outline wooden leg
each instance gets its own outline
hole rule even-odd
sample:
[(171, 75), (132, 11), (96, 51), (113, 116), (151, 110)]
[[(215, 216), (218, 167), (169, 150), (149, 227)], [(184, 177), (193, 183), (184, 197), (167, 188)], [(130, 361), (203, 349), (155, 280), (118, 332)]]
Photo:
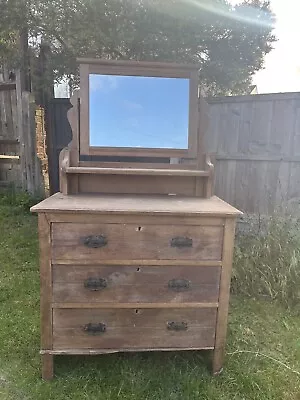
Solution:
[(222, 265), (220, 284), (219, 301), (216, 329), (215, 346), (213, 356), (213, 368), (212, 366), (213, 375), (219, 375), (222, 371), (226, 339), (228, 312), (230, 289), (230, 284), (232, 264), (233, 252), (234, 245), (235, 223), (235, 219), (226, 219), (224, 230), (223, 248)]
[(223, 369), (224, 350), (223, 348), (216, 348), (213, 352), (212, 371), (213, 376), (217, 376), (221, 374)]
[(53, 379), (53, 355), (47, 354), (43, 354), (42, 357), (42, 378), (45, 380), (49, 380)]

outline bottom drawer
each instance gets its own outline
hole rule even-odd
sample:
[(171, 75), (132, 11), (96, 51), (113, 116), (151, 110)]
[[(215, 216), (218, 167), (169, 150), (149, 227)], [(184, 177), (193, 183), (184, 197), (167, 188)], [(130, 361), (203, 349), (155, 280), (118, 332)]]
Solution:
[(53, 309), (53, 349), (116, 349), (181, 348), (214, 348), (216, 318), (218, 310), (213, 308), (195, 309), (183, 309)]

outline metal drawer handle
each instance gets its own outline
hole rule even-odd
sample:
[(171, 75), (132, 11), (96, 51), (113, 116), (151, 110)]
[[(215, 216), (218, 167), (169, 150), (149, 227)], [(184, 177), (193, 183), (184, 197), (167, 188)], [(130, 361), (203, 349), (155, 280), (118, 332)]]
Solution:
[(183, 279), (173, 279), (168, 282), (168, 288), (175, 291), (184, 291), (190, 289), (191, 282), (189, 280)]
[(167, 328), (168, 330), (177, 331), (186, 331), (188, 329), (188, 325), (187, 323), (183, 321), (179, 322), (171, 321), (173, 322), (167, 322)]
[(182, 248), (189, 248), (193, 246), (193, 242), (192, 238), (184, 237), (176, 237), (172, 238), (170, 243), (171, 247)]
[(92, 324), (94, 323), (89, 323), (83, 326), (83, 331), (87, 333), (88, 334), (92, 334), (94, 335), (106, 332), (106, 326), (104, 323), (100, 323)]
[(88, 247), (91, 248), (100, 248), (106, 246), (108, 242), (107, 238), (103, 235), (92, 235), (85, 237), (83, 240), (83, 244)]
[(91, 277), (84, 281), (84, 287), (92, 291), (98, 291), (103, 289), (107, 287), (107, 280), (103, 278), (93, 278)]

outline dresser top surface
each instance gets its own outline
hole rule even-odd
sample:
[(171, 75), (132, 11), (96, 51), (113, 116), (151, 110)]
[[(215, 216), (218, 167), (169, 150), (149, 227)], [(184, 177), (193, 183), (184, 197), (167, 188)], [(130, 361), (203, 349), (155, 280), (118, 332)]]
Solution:
[(168, 215), (179, 214), (183, 215), (236, 216), (242, 214), (241, 212), (227, 203), (215, 196), (209, 199), (205, 199), (193, 197), (165, 196), (115, 195), (65, 195), (57, 193), (30, 208), (32, 212), (67, 213), (81, 212), (82, 213), (95, 213), (106, 214), (110, 213), (131, 214), (138, 214), (142, 213), (149, 214), (161, 214)]

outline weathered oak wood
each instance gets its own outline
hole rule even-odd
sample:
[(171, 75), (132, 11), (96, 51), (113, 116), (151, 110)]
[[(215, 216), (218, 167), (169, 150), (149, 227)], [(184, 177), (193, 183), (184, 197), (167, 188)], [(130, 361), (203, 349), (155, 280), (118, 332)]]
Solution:
[(86, 174), (109, 175), (143, 175), (166, 176), (191, 176), (208, 177), (209, 173), (208, 171), (180, 169), (166, 169), (134, 168), (109, 168), (105, 167), (101, 168), (93, 167), (66, 167), (66, 173), (73, 174)]
[(216, 332), (215, 348), (213, 356), (213, 374), (219, 374), (222, 370), (225, 346), (227, 328), (228, 308), (229, 304), (230, 286), (232, 263), (235, 228), (235, 223), (234, 219), (228, 219), (225, 226), (223, 248), (223, 253), (222, 262), (223, 266), (221, 274), (220, 286), (219, 303), (217, 319)]
[(160, 347), (146, 348), (138, 348), (106, 349), (77, 349), (57, 350), (41, 351), (40, 354), (61, 355), (97, 355), (110, 354), (122, 352), (148, 352), (161, 351), (166, 352), (173, 351), (171, 352), (178, 351), (189, 351), (208, 350), (212, 350), (214, 346), (208, 346), (206, 347), (187, 347), (173, 348), (169, 347), (165, 348)]
[[(158, 162), (126, 162), (125, 168), (130, 169), (128, 168), (145, 169), (154, 169), (179, 170), (177, 169), (184, 170), (193, 170), (197, 169), (197, 164), (192, 160), (188, 163), (184, 163), (180, 162), (180, 159), (176, 159), (176, 163), (164, 162), (166, 163)], [(79, 164), (80, 167), (113, 168), (122, 169), (120, 162), (98, 161), (80, 161)]]
[(105, 303), (114, 303), (118, 304), (126, 302), (143, 303), (167, 303), (218, 302), (219, 292), (220, 267), (191, 267), (167, 266), (163, 268), (150, 266), (145, 267), (123, 266), (95, 267), (85, 266), (70, 266), (54, 265), (53, 270), (53, 302), (67, 302), (82, 303), (86, 302)]
[[(109, 259), (111, 260), (98, 259), (93, 261), (93, 265), (110, 265), (129, 266), (127, 265), (136, 266), (141, 266), (145, 267), (152, 266), (159, 266), (163, 267), (170, 266), (178, 266), (178, 262), (176, 259), (172, 260), (159, 260), (155, 259), (141, 260), (131, 260), (133, 259), (125, 260), (126, 259), (119, 260)], [(222, 260), (184, 260), (184, 265), (188, 267), (211, 267), (222, 266)], [(85, 259), (81, 260), (66, 260), (56, 259), (55, 262), (56, 265), (75, 265), (90, 266), (91, 264), (90, 260)]]
[(42, 378), (45, 380), (50, 380), (52, 379), (54, 375), (54, 372), (53, 367), (54, 369), (53, 360), (53, 355), (51, 352), (51, 350), (45, 350), (45, 351), (42, 355)]
[[(161, 347), (169, 347), (173, 348), (185, 346), (187, 342), (192, 347), (212, 347), (215, 339), (216, 310), (210, 309), (174, 309), (170, 310), (160, 309), (126, 309), (120, 310), (72, 309), (68, 310), (55, 308), (53, 316), (53, 341), (54, 349), (81, 348), (81, 349), (94, 348), (108, 349), (113, 348), (136, 348), (157, 347), (158, 342)], [(89, 334), (86, 325), (91, 324), (95, 326), (100, 323), (105, 325), (105, 332)], [(173, 322), (179, 324), (184, 323), (184, 329), (171, 330), (169, 324)]]
[[(200, 177), (188, 176), (175, 176), (147, 175), (143, 176), (135, 175), (109, 175), (98, 175), (92, 174), (88, 175), (78, 174), (79, 175), (71, 174), (70, 177), (78, 179), (78, 193), (103, 194), (125, 194), (156, 195), (167, 195), (172, 194), (184, 196), (195, 196), (195, 187), (196, 181)], [(204, 180), (208, 178), (200, 178)]]
[[(68, 113), (73, 135), (71, 143), (60, 154), (60, 192), (32, 207), (31, 211), (39, 213), (39, 224), (41, 268), (42, 375), (46, 380), (53, 377), (53, 356), (67, 354), (91, 355), (135, 351), (168, 351), (214, 349), (213, 372), (218, 374), (222, 367), (225, 344), (235, 219), (241, 212), (213, 195), (214, 167), (208, 156), (204, 157), (202, 139), (207, 128), (208, 106), (201, 97), (198, 102), (197, 71), (194, 66), (190, 67), (164, 64), (115, 61), (87, 60), (82, 61), (80, 90), (71, 97), (73, 107)], [(89, 109), (88, 74), (98, 72), (108, 74), (183, 77), (190, 79), (189, 150), (93, 148), (89, 146)], [(102, 155), (98, 160), (85, 161), (83, 155)], [(133, 157), (124, 161), (124, 155)]]
[(162, 309), (184, 308), (184, 309), (195, 308), (195, 309), (200, 308), (217, 308), (219, 304), (218, 302), (211, 303), (209, 302), (197, 303), (199, 302), (185, 303), (131, 303), (94, 303), (96, 302), (90, 303), (81, 303), (75, 302), (77, 303), (52, 303), (52, 308), (59, 308), (64, 309), (66, 308), (71, 309), (75, 308), (79, 309), (83, 309), (87, 308), (92, 309), (122, 309), (143, 308), (147, 309), (151, 308)]
[[(42, 349), (48, 350), (52, 349), (52, 309), (51, 305), (52, 299), (52, 273), (50, 257), (51, 246), (50, 241), (50, 226), (45, 213), (40, 213), (38, 219), (39, 236), (40, 240), (39, 242), (40, 248), (40, 286), (41, 298), (40, 302), (41, 320), (41, 345)], [(51, 379), (53, 375), (53, 356), (49, 355), (44, 355), (42, 358), (42, 377), (45, 379)]]
[(159, 68), (169, 70), (171, 66), (173, 70), (195, 70), (195, 64), (188, 64), (172, 63), (156, 62), (128, 60), (109, 60), (93, 58), (86, 58), (78, 58), (77, 61), (81, 64), (103, 65), (103, 66), (107, 65), (110, 69), (112, 66), (121, 67), (125, 66), (130, 67), (141, 66), (149, 68)]
[(76, 213), (81, 211), (85, 214), (93, 213), (112, 214), (141, 214), (162, 215), (191, 216), (195, 217), (200, 216), (206, 216), (222, 218), (229, 216), (237, 216), (242, 213), (222, 200), (215, 196), (209, 199), (201, 199), (191, 197), (187, 198), (180, 196), (160, 196), (114, 195), (91, 195), (83, 194), (79, 196), (73, 195), (65, 196), (60, 193), (57, 193), (52, 196), (44, 200), (31, 208), (32, 212)]
[[(52, 254), (53, 260), (81, 260), (88, 259), (92, 264), (94, 260), (101, 258), (105, 260), (110, 259), (118, 260), (127, 259), (132, 259), (136, 260), (140, 259), (195, 260), (221, 260), (223, 235), (223, 228), (216, 226), (203, 226), (199, 227), (193, 226), (159, 225), (150, 225), (138, 226), (134, 224), (78, 224), (67, 223), (63, 224), (53, 224), (52, 231)], [(107, 243), (103, 246), (96, 248), (87, 245), (85, 242), (89, 237), (93, 238), (103, 236)], [(172, 245), (172, 240), (177, 237), (182, 238), (188, 238), (191, 242), (191, 246), (178, 246)]]
[[(109, 211), (105, 214), (101, 213), (82, 213), (76, 212), (76, 214), (60, 212), (55, 213), (53, 212), (46, 213), (51, 222), (67, 223), (65, 222), (74, 223), (93, 223), (120, 224), (132, 222), (132, 218), (134, 218), (135, 224), (142, 227), (144, 224), (151, 225), (165, 225), (174, 224), (174, 218), (171, 209), (169, 213), (162, 213), (152, 214), (150, 219), (146, 212), (139, 212), (136, 214), (115, 212), (113, 213)], [(225, 223), (225, 219), (217, 216), (211, 217), (203, 217), (200, 215), (184, 215), (178, 213), (175, 220), (177, 226), (183, 225), (200, 226), (220, 226), (224, 227)]]

